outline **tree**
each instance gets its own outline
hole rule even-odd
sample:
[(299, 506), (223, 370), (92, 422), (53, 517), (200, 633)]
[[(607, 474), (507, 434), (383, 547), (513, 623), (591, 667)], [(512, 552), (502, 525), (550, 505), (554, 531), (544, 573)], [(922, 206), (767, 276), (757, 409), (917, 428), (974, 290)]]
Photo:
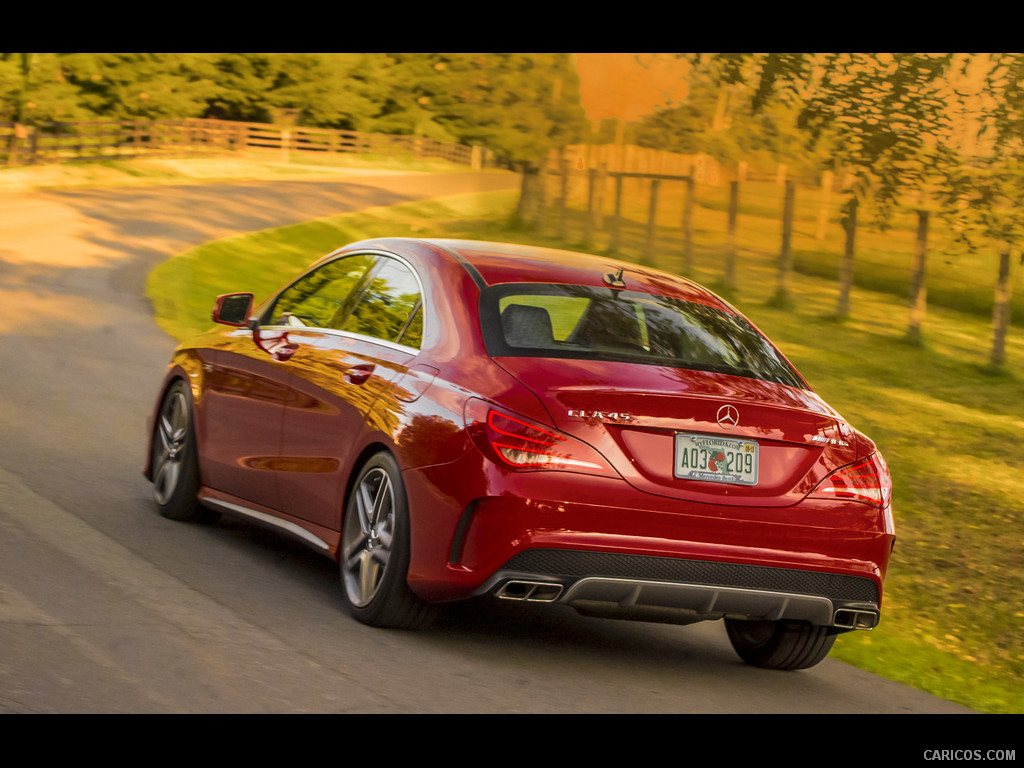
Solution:
[(797, 111), (797, 126), (802, 130), (808, 147), (830, 135), (833, 155), (824, 163), (830, 170), (851, 170), (859, 181), (854, 193), (874, 203), (878, 224), (887, 226), (901, 195), (922, 188), (949, 168), (950, 155), (941, 138), (949, 135), (948, 84), (945, 78), (954, 60), (954, 54), (876, 53), (786, 54), (723, 53), (693, 55), (694, 64), (706, 70), (714, 82), (745, 86), (752, 115), (779, 101)]
[[(993, 335), (990, 362), (997, 369), (1005, 363), (1005, 342), (1010, 322), (1011, 250), (1024, 236), (1024, 213), (1020, 206), (1024, 188), (1024, 53), (986, 55), (961, 59), (959, 71), (966, 87), (956, 90), (959, 117), (963, 128), (963, 143), (972, 150), (963, 157), (963, 162), (951, 169), (945, 184), (940, 189), (943, 216), (953, 227), (956, 242), (965, 250), (996, 249), (999, 260), (993, 314)], [(973, 82), (980, 82), (980, 87), (972, 90), (966, 86)], [(981, 78), (970, 77), (972, 68), (975, 75), (981, 70)]]
[(419, 104), (447, 134), (464, 143), (488, 145), (500, 158), (512, 163), (539, 163), (551, 148), (579, 141), (588, 125), (580, 102), (579, 79), (567, 54), (546, 53), (528, 54), (505, 53), (457, 54), (392, 54), (407, 68), (418, 67), (420, 76), (407, 78), (396, 93), (402, 102)]
[[(687, 95), (682, 103), (643, 118), (634, 134), (637, 145), (686, 154), (707, 153), (723, 164), (730, 164), (743, 160), (755, 167), (759, 164), (768, 165), (811, 166), (815, 171), (821, 165), (820, 150), (812, 151), (797, 125), (799, 110), (792, 104), (778, 99), (765, 101), (757, 110), (735, 106), (737, 102), (749, 104), (749, 94), (744, 93), (745, 86), (732, 83), (714, 82), (706, 72), (693, 70)], [(827, 145), (826, 134), (822, 134), (816, 143)]]
[(0, 57), (0, 119), (32, 124), (63, 120), (89, 119), (92, 115), (89, 109), (80, 103), (80, 91), (67, 77), (62, 65), (61, 55), (52, 53), (2, 53)]
[(61, 69), (67, 81), (77, 87), (79, 103), (94, 115), (109, 119), (160, 119), (202, 116), (214, 89), (214, 70), (208, 54), (194, 53), (67, 53), (58, 55)]
[(302, 122), (307, 125), (362, 131), (376, 130), (374, 122), (379, 111), (379, 104), (386, 98), (387, 90), (385, 71), (389, 60), (382, 54), (358, 53), (291, 53), (272, 55), (273, 79), (265, 96), (264, 106), (294, 108), (302, 110)]
[(299, 109), (301, 125), (422, 136), (489, 146), (500, 158), (513, 163), (539, 163), (550, 149), (580, 139), (587, 125), (580, 101), (579, 77), (566, 53), (45, 53), (41, 54), (0, 54), (0, 118), (45, 120), (215, 117), (251, 121), (270, 121), (276, 108)]

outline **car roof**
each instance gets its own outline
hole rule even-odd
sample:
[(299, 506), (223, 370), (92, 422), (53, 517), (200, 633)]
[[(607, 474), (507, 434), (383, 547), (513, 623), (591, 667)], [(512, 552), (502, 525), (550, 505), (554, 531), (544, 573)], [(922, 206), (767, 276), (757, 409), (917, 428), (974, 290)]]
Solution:
[(621, 269), (626, 289), (697, 302), (731, 312), (736, 311), (720, 298), (699, 284), (677, 275), (625, 261), (566, 250), (507, 243), (449, 239), (425, 239), (418, 241), (441, 249), (476, 271), (486, 286), (509, 283), (552, 283), (607, 287), (605, 276)]

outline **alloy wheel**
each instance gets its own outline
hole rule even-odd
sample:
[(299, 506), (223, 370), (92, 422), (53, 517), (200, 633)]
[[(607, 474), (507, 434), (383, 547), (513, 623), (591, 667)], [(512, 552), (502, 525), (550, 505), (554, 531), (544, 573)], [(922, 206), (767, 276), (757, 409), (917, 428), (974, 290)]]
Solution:
[(159, 414), (156, 429), (153, 476), (155, 500), (161, 505), (167, 505), (181, 481), (188, 447), (190, 420), (189, 406), (185, 394), (178, 389), (170, 393)]
[(354, 607), (366, 607), (378, 593), (392, 555), (392, 546), (395, 528), (395, 503), (394, 490), (388, 473), (382, 467), (374, 467), (363, 476), (354, 491), (354, 503), (350, 514), (346, 516), (342, 556), (344, 580), (348, 598)]

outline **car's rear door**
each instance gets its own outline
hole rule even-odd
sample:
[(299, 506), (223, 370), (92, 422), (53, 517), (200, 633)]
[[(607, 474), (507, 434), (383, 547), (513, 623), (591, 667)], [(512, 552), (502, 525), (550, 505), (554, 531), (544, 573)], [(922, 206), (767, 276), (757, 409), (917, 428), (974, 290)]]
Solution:
[[(336, 531), (341, 523), (343, 484), (367, 433), (390, 433), (397, 422), (401, 402), (395, 396), (394, 385), (417, 354), (422, 334), (421, 286), (410, 266), (397, 258), (375, 253), (367, 257), (366, 268), (329, 323), (331, 327), (289, 328), (289, 340), (295, 347), (289, 361), (289, 399), (285, 405), (282, 432), (282, 471), (278, 474), (279, 508), (284, 513)], [(382, 396), (389, 401), (373, 407)]]

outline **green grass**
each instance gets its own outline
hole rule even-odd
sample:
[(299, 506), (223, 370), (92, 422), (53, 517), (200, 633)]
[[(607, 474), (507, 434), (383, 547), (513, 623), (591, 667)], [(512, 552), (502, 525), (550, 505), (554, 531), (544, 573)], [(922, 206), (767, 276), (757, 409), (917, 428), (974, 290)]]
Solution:
[[(818, 392), (883, 449), (893, 472), (897, 543), (887, 580), (884, 618), (877, 630), (841, 635), (832, 656), (883, 676), (988, 713), (1024, 713), (1024, 405), (1024, 340), (1015, 328), (1009, 340), (1007, 365), (995, 372), (987, 366), (987, 344), (991, 331), (986, 317), (930, 306), (923, 345), (905, 342), (906, 303), (885, 292), (854, 288), (852, 315), (844, 321), (834, 319), (835, 281), (804, 274), (793, 275), (789, 306), (773, 305), (774, 263), (756, 253), (772, 251), (779, 229), (765, 224), (759, 242), (744, 245), (739, 284), (730, 299), (781, 346)], [(209, 310), (217, 293), (248, 289), (263, 297), (312, 260), (349, 241), (384, 235), (416, 235), (508, 240), (560, 247), (576, 247), (572, 234), (565, 240), (509, 224), (516, 194), (495, 193), (371, 210), (209, 243), (169, 260), (151, 273), (148, 290), (161, 325), (179, 339), (209, 326)], [(697, 220), (700, 236), (693, 278), (712, 285), (721, 277), (719, 213), (702, 213)], [(679, 242), (664, 237), (653, 255), (643, 252), (643, 228), (638, 223), (625, 237), (624, 259), (640, 259), (676, 272), (680, 269)]]

